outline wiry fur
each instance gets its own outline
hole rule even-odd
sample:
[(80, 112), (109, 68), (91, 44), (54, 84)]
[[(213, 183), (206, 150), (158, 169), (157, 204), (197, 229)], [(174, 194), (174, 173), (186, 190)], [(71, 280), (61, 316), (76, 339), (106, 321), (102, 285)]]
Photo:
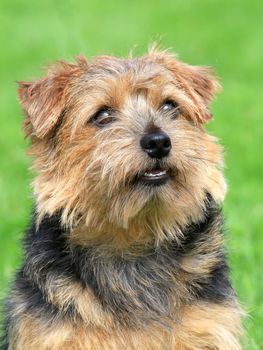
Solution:
[[(228, 277), (228, 270), (223, 245), (221, 205), (226, 189), (222, 171), (221, 150), (215, 138), (206, 133), (202, 125), (212, 117), (208, 105), (220, 87), (210, 69), (190, 66), (179, 61), (172, 54), (153, 49), (145, 56), (126, 60), (112, 57), (98, 57), (91, 61), (81, 58), (74, 64), (63, 62), (54, 66), (46, 77), (32, 83), (23, 82), (19, 83), (19, 97), (26, 116), (25, 121), (26, 134), (31, 138), (30, 154), (34, 157), (33, 168), (37, 174), (34, 184), (36, 207), (31, 226), (25, 238), (25, 262), (18, 274), (7, 304), (6, 340), (4, 349), (13, 350), (96, 350), (138, 349), (187, 350), (240, 350), (238, 338), (241, 331), (239, 307)], [(170, 155), (157, 162), (140, 149), (140, 139), (145, 132), (162, 130), (170, 136), (172, 147)], [(154, 187), (143, 185), (137, 181), (138, 177), (157, 164), (169, 172), (171, 178), (165, 185)], [(105, 106), (114, 110), (114, 122), (103, 128), (96, 127), (90, 120), (97, 110)], [(173, 100), (179, 105), (180, 113), (175, 119), (171, 113), (164, 113), (160, 107), (165, 100)]]

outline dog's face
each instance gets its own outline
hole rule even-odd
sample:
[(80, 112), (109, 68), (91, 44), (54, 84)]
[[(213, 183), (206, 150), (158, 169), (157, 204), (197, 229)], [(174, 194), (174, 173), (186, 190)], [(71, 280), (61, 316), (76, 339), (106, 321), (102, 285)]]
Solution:
[(203, 124), (210, 119), (209, 104), (219, 85), (208, 69), (190, 66), (182, 63), (169, 54), (153, 50), (147, 55), (140, 58), (124, 60), (112, 57), (99, 57), (88, 63), (83, 57), (75, 64), (62, 63), (54, 67), (47, 77), (31, 83), (20, 82), (19, 97), (26, 116), (25, 126), (32, 142), (31, 152), (35, 157), (35, 168), (38, 174), (34, 184), (38, 211), (40, 216), (62, 210), (62, 219), (65, 224), (76, 227), (80, 222), (91, 230), (105, 234), (109, 227), (128, 231), (131, 226), (156, 236), (159, 240), (173, 235), (190, 222), (199, 220), (202, 215), (206, 197), (208, 192), (216, 201), (222, 201), (225, 191), (225, 184), (220, 170), (221, 164), (220, 150), (215, 139), (204, 131)]

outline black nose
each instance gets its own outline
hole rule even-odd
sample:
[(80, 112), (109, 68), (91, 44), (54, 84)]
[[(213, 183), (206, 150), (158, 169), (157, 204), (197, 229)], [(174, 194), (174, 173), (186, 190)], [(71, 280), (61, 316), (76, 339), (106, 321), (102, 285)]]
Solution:
[(154, 133), (149, 133), (144, 135), (140, 140), (140, 144), (142, 148), (150, 157), (155, 158), (161, 158), (166, 156), (169, 154), (171, 147), (171, 141), (169, 137), (166, 133), (162, 132), (152, 132)]

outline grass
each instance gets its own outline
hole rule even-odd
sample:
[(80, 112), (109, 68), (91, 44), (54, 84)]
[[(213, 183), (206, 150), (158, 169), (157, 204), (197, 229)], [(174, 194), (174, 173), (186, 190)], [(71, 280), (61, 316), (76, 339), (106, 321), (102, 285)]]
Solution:
[(263, 226), (262, 222), (263, 206), (262, 202), (263, 194), (262, 138), (263, 134), (262, 111), (262, 64), (263, 60), (262, 39), (263, 30), (262, 21), (263, 3), (257, 0), (243, 1), (239, 0), (207, 0), (129, 1), (115, 0), (111, 1), (59, 0), (55, 1), (11, 0), (2, 0), (0, 7), (0, 40), (1, 44), (0, 67), (0, 114), (1, 122), (0, 145), (0, 243), (1, 250), (0, 263), (0, 297), (4, 297), (15, 270), (21, 259), (20, 239), (27, 222), (32, 204), (32, 199), (28, 169), (29, 161), (25, 155), (26, 143), (20, 130), (22, 117), (16, 98), (16, 80), (33, 78), (40, 75), (39, 67), (60, 58), (69, 59), (82, 52), (88, 56), (103, 53), (126, 55), (131, 47), (137, 45), (136, 52), (140, 53), (146, 50), (149, 42), (159, 39), (164, 47), (172, 47), (183, 60), (196, 64), (214, 65), (224, 87), (224, 91), (212, 106), (215, 119), (208, 127), (211, 132), (219, 136), (226, 149), (226, 175), (229, 185), (229, 193), (225, 203), (228, 231), (227, 237), (231, 261), (232, 278), (240, 299), (250, 316), (246, 321), (247, 337), (245, 348), (251, 350), (263, 349), (263, 305), (262, 301), (263, 289), (262, 269), (263, 265)]

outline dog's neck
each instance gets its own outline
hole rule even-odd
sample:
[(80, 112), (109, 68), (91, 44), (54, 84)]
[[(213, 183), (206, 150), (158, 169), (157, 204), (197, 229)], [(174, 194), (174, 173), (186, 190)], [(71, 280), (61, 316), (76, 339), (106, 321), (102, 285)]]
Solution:
[[(171, 212), (167, 214), (162, 211), (162, 204), (158, 203), (153, 209), (147, 208), (141, 213), (130, 221), (128, 227), (122, 227), (111, 222), (107, 222), (104, 218), (100, 226), (87, 226), (85, 221), (80, 221), (78, 225), (72, 229), (68, 231), (68, 238), (71, 245), (79, 245), (88, 248), (96, 248), (99, 253), (104, 256), (109, 255), (121, 255), (129, 254), (134, 255), (143, 254), (150, 248), (154, 248), (165, 245), (171, 241), (176, 241), (179, 246), (184, 239), (186, 233), (190, 227), (196, 226), (205, 221), (211, 209), (218, 206), (210, 194), (205, 194), (203, 201), (200, 205), (199, 211), (195, 216), (191, 215), (192, 208), (189, 208), (189, 215), (188, 220), (185, 225), (179, 225), (176, 217), (176, 213)], [(160, 212), (157, 211), (161, 208)]]

